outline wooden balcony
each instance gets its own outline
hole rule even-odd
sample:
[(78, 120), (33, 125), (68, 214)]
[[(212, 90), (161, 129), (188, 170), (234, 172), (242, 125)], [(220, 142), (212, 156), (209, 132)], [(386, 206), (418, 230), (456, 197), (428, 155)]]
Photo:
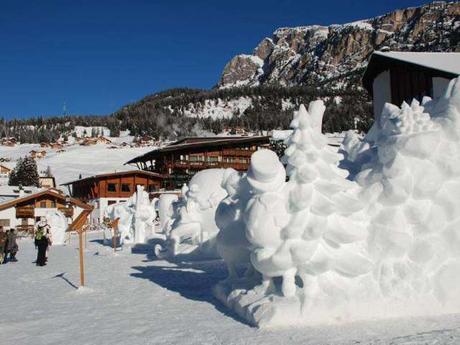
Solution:
[(74, 214), (74, 208), (72, 207), (61, 207), (57, 209), (63, 213), (65, 217), (72, 218)]
[(236, 170), (242, 171), (246, 171), (249, 167), (249, 163), (231, 162), (215, 162), (193, 161), (194, 162), (188, 161), (178, 161), (171, 164), (167, 164), (168, 168), (178, 169), (182, 169), (201, 170), (215, 168), (232, 168)]
[(16, 207), (16, 218), (34, 218), (35, 216), (35, 211), (33, 207), (28, 206), (26, 207)]

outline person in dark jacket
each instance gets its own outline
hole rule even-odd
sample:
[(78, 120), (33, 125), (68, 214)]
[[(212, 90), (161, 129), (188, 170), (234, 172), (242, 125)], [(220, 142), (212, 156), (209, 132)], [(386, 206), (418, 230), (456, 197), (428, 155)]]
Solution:
[(9, 261), (13, 262), (17, 262), (16, 255), (18, 251), (17, 237), (16, 233), (14, 229), (10, 229), (7, 233), (8, 242), (7, 243), (7, 253), (9, 253)]
[(47, 261), (46, 254), (47, 249), (49, 242), (49, 226), (45, 220), (41, 219), (37, 224), (37, 227), (35, 233), (35, 245), (38, 250), (37, 255), (36, 266), (45, 266)]
[(7, 235), (4, 231), (3, 226), (0, 226), (0, 264), (2, 264), (3, 263), (5, 259), (6, 253), (7, 247), (6, 249), (7, 243)]

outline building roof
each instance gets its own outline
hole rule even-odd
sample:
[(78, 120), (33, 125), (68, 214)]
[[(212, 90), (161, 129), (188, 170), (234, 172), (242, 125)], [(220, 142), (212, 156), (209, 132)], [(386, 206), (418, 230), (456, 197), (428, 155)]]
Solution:
[(131, 164), (144, 161), (152, 160), (161, 156), (166, 153), (177, 152), (175, 153), (192, 151), (215, 146), (222, 147), (227, 147), (238, 146), (242, 144), (255, 143), (270, 143), (270, 136), (255, 136), (249, 137), (229, 136), (227, 137), (204, 137), (186, 138), (162, 148), (151, 151), (143, 155), (136, 157), (124, 164)]
[(93, 208), (91, 205), (87, 204), (80, 200), (75, 198), (70, 197), (57, 190), (53, 188), (48, 189), (44, 190), (22, 197), (15, 198), (14, 200), (8, 201), (0, 204), (0, 211), (13, 207), (20, 203), (26, 202), (45, 195), (50, 195), (64, 202), (68, 201), (72, 204), (77, 206), (83, 209), (90, 210)]
[(125, 171), (109, 173), (95, 175), (90, 177), (83, 178), (61, 184), (62, 186), (74, 184), (74, 183), (84, 181), (97, 180), (103, 178), (112, 177), (116, 177), (130, 175), (141, 175), (150, 177), (154, 177), (162, 179), (166, 177), (158, 173), (148, 171), (138, 170), (131, 170), (129, 171)]
[(372, 94), (372, 83), (376, 76), (382, 72), (389, 69), (390, 64), (399, 64), (410, 65), (415, 69), (422, 71), (427, 71), (436, 76), (452, 79), (458, 77), (460, 74), (460, 53), (450, 52), (383, 52), (377, 51), (372, 54), (365, 73), (363, 77), (363, 86)]

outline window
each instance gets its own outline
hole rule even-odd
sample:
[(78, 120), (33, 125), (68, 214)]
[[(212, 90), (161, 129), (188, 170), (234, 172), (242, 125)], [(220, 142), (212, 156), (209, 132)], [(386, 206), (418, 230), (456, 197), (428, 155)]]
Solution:
[(0, 226), (7, 227), (11, 226), (10, 225), (10, 219), (0, 219)]
[(46, 201), (41, 201), (40, 204), (40, 208), (46, 208)]
[(108, 183), (107, 187), (107, 191), (110, 192), (116, 192), (116, 184), (114, 183)]
[(156, 189), (156, 185), (152, 184), (149, 184), (148, 187), (148, 192), (151, 192), (149, 193), (155, 192), (157, 188)]
[(121, 186), (121, 191), (124, 192), (129, 192), (131, 191), (130, 184), (124, 183)]
[(108, 200), (108, 204), (109, 206), (117, 203), (117, 201), (115, 200)]
[(56, 208), (56, 201), (51, 201), (51, 208)]
[(209, 156), (207, 158), (209, 163), (210, 162), (216, 162), (218, 161), (218, 157), (216, 156)]

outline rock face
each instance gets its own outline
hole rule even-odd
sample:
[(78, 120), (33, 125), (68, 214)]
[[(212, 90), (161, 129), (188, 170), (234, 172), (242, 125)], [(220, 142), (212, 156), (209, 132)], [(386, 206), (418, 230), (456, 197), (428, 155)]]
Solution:
[(272, 38), (264, 38), (254, 50), (252, 55), (237, 55), (225, 67), (218, 87), (231, 87), (244, 85), (253, 86), (267, 84), (279, 84), (287, 86), (323, 83), (336, 87), (344, 86), (365, 67), (370, 54), (375, 50), (388, 48), (395, 51), (460, 51), (460, 2), (435, 2), (424, 6), (399, 10), (374, 18), (341, 25), (296, 27), (292, 28), (280, 28), (274, 32)]

